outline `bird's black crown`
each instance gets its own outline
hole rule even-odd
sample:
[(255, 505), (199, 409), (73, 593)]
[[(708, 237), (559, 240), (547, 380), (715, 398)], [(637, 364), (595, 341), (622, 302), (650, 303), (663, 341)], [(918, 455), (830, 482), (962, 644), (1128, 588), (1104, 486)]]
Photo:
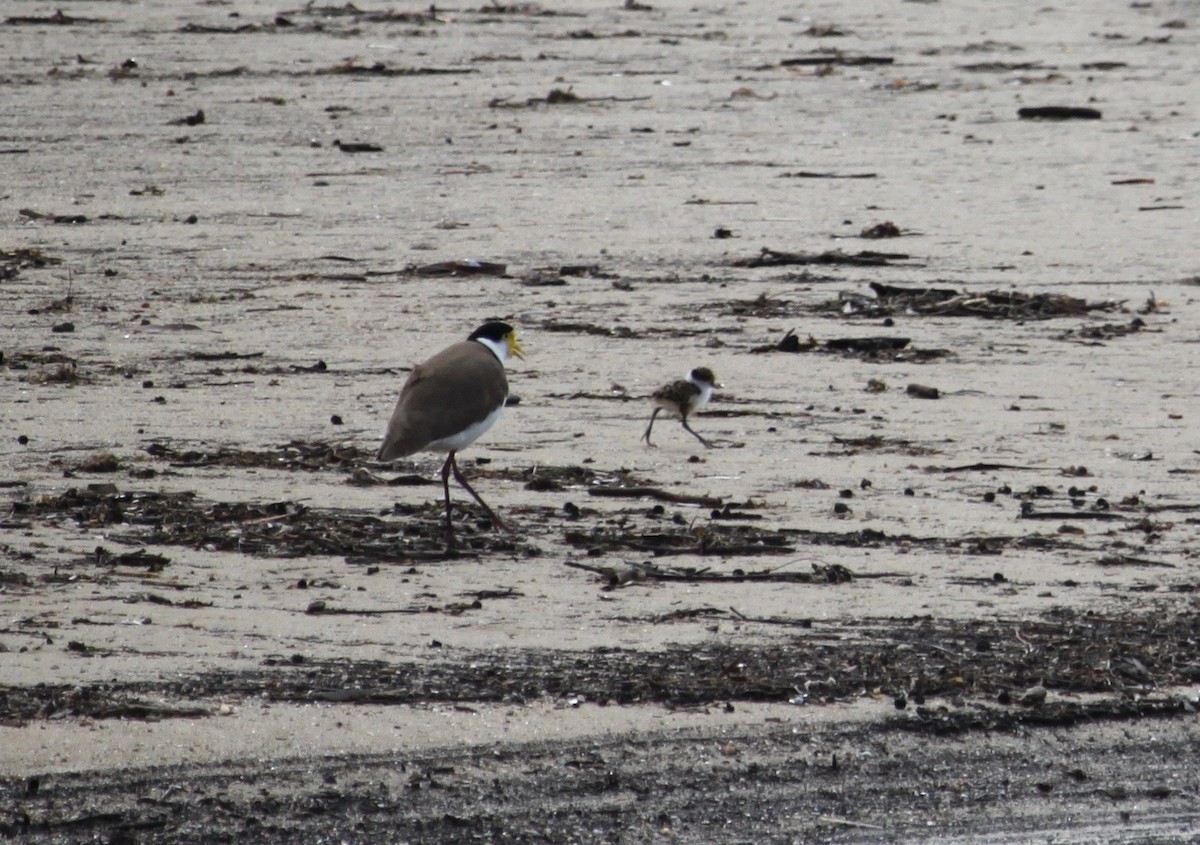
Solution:
[(473, 332), (469, 335), (468, 340), (477, 340), (484, 338), (499, 343), (503, 342), (506, 337), (511, 334), (514, 330), (512, 326), (504, 322), (498, 321), (490, 321), (481, 325)]
[(702, 367), (693, 369), (690, 374), (693, 381), (715, 386), (715, 378), (712, 370), (706, 367)]

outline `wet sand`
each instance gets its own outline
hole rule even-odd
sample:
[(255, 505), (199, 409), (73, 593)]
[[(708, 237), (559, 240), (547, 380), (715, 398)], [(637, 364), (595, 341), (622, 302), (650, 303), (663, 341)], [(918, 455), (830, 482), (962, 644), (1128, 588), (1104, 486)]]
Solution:
[[(1196, 472), (1197, 213), (1188, 178), (1197, 161), (1196, 11), (1184, 4), (1058, 5), (903, 3), (622, 7), (590, 3), (441, 8), (80, 2), (55, 11), (25, 2), (3, 13), (0, 141), (0, 380), (0, 611), (0, 830), (41, 840), (214, 841), (233, 838), (446, 841), (739, 841), (1191, 841), (1197, 779), (1181, 749), (1196, 743)], [(454, 491), (462, 551), (443, 553), (437, 455), (381, 466), (371, 460), (407, 369), (494, 316), (516, 325), (529, 356), (508, 368), (515, 404), (459, 462), (515, 533), (492, 532), (463, 491)], [(660, 418), (653, 449), (641, 443), (652, 390), (695, 366), (710, 366), (725, 387), (692, 424), (716, 449)], [(1059, 119), (1028, 119), (1019, 109), (1072, 108)]]

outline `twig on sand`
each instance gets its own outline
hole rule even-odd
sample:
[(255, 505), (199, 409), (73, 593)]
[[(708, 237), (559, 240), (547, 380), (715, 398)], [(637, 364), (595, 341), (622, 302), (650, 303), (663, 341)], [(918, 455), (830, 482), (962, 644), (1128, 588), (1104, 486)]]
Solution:
[(588, 487), (588, 494), (598, 496), (638, 498), (646, 497), (677, 504), (691, 504), (703, 507), (721, 507), (723, 503), (721, 499), (717, 497), (673, 493), (656, 487), (648, 486), (616, 487), (599, 487)]
[(818, 817), (817, 821), (821, 823), (841, 825), (851, 827), (876, 830), (884, 830), (885, 828), (881, 826), (869, 823), (855, 821), (843, 818), (823, 815)]
[(742, 613), (735, 608), (730, 607), (729, 610), (739, 621), (763, 624), (769, 624), (807, 628), (813, 627), (813, 622), (811, 618), (801, 619), (793, 619), (781, 617), (754, 617), (748, 616)]

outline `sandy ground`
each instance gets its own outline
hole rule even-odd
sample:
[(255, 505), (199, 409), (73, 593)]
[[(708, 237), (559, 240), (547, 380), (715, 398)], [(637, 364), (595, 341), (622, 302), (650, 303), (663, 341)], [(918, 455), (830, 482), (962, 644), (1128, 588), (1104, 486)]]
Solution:
[[(98, 807), (125, 777), (144, 785), (203, 775), (215, 790), (281, 766), (399, 768), (447, 754), (485, 770), (496, 749), (538, 749), (535, 783), (586, 747), (654, 749), (665, 819), (604, 801), (549, 814), (543, 830), (517, 810), (518, 775), (481, 828), (468, 803), (412, 811), (442, 827), (368, 828), (416, 840), (676, 838), (1000, 841), (1053, 830), (1061, 841), (1092, 841), (1120, 821), (1133, 841), (1192, 841), (1197, 778), (1169, 748), (1196, 748), (1197, 637), (1156, 638), (1158, 621), (1195, 619), (1199, 330), (1195, 179), (1200, 150), (1197, 14), (1192, 4), (866, 2), (857, 4), (576, 3), (449, 8), (80, 2), (9, 2), (0, 13), (0, 394), (0, 656), (2, 828), (66, 840), (111, 831), (162, 842), (236, 834), (229, 818), (137, 828), (134, 809), (72, 821), (64, 795), (86, 782)], [(824, 680), (781, 665), (774, 696), (727, 689), (684, 701), (675, 689), (625, 698), (618, 683), (598, 697), (546, 686), (503, 697), (416, 691), (402, 701), (273, 694), (279, 674), (306, 666), (425, 672), (494, 661), (517, 675), (617, 651), (646, 656), (791, 650), (888, 647), (916, 625), (988, 626), (1011, 645), (1062, 618), (1106, 620), (1148, 633), (1136, 646), (1118, 638), (1070, 676), (1048, 663), (949, 695), (926, 675), (887, 675), (821, 698), (804, 692)], [(369, 462), (407, 368), (494, 316), (516, 324), (529, 356), (509, 366), (516, 403), (462, 461), (480, 491), (517, 529), (505, 538), (465, 520), (466, 554), (440, 557), (438, 487), (371, 484), (409, 473), (435, 478), (435, 455), (385, 468)], [(761, 788), (772, 760), (794, 757), (780, 734), (841, 742), (861, 759), (874, 742), (949, 782), (988, 765), (988, 783), (1028, 783), (902, 815), (905, 795), (873, 791), (886, 773), (869, 768), (837, 789), (866, 803), (763, 789), (755, 822), (702, 823), (697, 805), (726, 806), (725, 785), (694, 786), (668, 764), (688, 742), (734, 761), (760, 760), (737, 776)], [(1142, 710), (1039, 728), (1022, 718), (936, 740), (909, 731), (893, 700), (929, 688), (924, 704), (957, 712), (1008, 683), (1015, 698), (1040, 684), (1053, 702), (1175, 701), (1180, 707), (1146, 727)], [(695, 428), (720, 443), (708, 451), (668, 419), (656, 423), (654, 450), (639, 443), (654, 387), (704, 364), (725, 384)], [(1090, 772), (1087, 790), (1051, 789), (1013, 762), (1049, 743)], [(880, 310), (870, 284), (957, 291), (947, 307)], [(185, 494), (200, 533), (143, 513), (140, 497)], [(802, 573), (836, 564), (858, 577), (837, 583), (741, 578), (745, 572)], [(355, 813), (329, 811), (305, 836), (366, 837)], [(898, 356), (839, 353), (827, 341), (907, 338)], [(430, 275), (419, 268), (464, 260), (505, 264), (500, 275)], [(1100, 119), (1027, 120), (1019, 108), (1094, 108)], [(609, 590), (600, 572), (649, 562), (650, 578)], [(748, 267), (765, 249), (827, 258), (819, 263)], [(1131, 734), (1143, 731), (1149, 771), (1122, 767)], [(125, 509), (104, 518), (63, 496), (73, 489)], [(588, 492), (635, 482), (667, 495), (630, 499)], [(393, 545), (341, 542), (339, 519)], [(812, 351), (768, 351), (791, 329)], [(668, 496), (718, 499), (731, 518)], [(722, 576), (661, 581), (665, 566)], [(866, 249), (894, 255), (879, 265), (847, 261)], [(116, 711), (78, 706), (98, 695), (124, 702)], [(881, 222), (899, 228), (895, 239), (860, 237)], [(117, 556), (141, 550), (166, 558), (160, 566)], [(322, 457), (304, 464), (284, 457), (320, 446)], [(328, 694), (337, 674), (311, 680)]]

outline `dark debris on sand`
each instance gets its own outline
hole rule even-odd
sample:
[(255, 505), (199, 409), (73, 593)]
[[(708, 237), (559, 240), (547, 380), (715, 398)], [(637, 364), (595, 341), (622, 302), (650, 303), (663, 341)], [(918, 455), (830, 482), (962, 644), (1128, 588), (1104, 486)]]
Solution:
[(819, 310), (857, 318), (882, 318), (898, 316), (935, 316), (974, 317), (988, 319), (1033, 320), (1083, 316), (1096, 312), (1108, 312), (1119, 310), (1122, 304), (1118, 302), (1089, 302), (1083, 299), (1055, 293), (1027, 293), (1015, 290), (1001, 291), (969, 292), (951, 288), (900, 286), (870, 282), (874, 297), (845, 291), (835, 300), (825, 303)]
[[(14, 503), (13, 515), (53, 521), (67, 519), (82, 527), (123, 526), (127, 529), (106, 532), (114, 541), (133, 544), (168, 545), (287, 558), (334, 554), (360, 561), (392, 561), (445, 558), (442, 503), (434, 501), (416, 505), (395, 505), (386, 517), (345, 510), (317, 509), (292, 501), (261, 503), (203, 501), (193, 493), (129, 492), (98, 492), (74, 487), (65, 493)], [(510, 552), (536, 555), (534, 548), (518, 544), (511, 536), (484, 530), (489, 523), (485, 515), (471, 507), (457, 554)]]
[(695, 616), (748, 628), (788, 625), (799, 634), (770, 643), (717, 640), (654, 652), (618, 648), (466, 651), (439, 649), (430, 659), (413, 662), (271, 659), (255, 670), (209, 672), (188, 677), (75, 686), (67, 685), (0, 689), (0, 723), (13, 724), (58, 717), (162, 719), (207, 716), (205, 701), (247, 699), (302, 703), (398, 705), (495, 703), (525, 704), (544, 699), (584, 701), (601, 705), (656, 704), (675, 709), (743, 702), (826, 704), (864, 697), (892, 699), (899, 711), (914, 707), (914, 727), (936, 731), (1003, 728), (1021, 724), (1073, 724), (1081, 720), (1184, 711), (1195, 704), (1163, 691), (1200, 682), (1200, 619), (1189, 613), (1113, 615), (1059, 611), (1039, 619), (939, 620), (928, 617), (860, 620), (852, 625), (820, 623), (810, 619), (752, 618), (733, 610), (707, 607), (644, 622), (667, 625)]

